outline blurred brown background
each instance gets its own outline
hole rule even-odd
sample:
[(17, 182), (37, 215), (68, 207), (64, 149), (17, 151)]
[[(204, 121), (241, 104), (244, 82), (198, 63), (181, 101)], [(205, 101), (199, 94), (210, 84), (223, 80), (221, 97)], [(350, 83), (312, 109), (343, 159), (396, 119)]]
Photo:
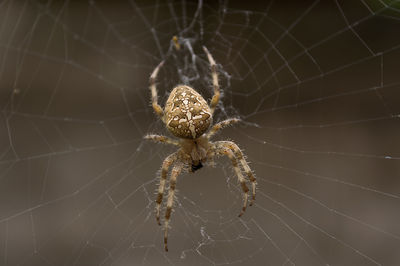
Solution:
[[(119, 1), (6, 1), (0, 2), (0, 252), (0, 265), (359, 265), (400, 265), (400, 142), (398, 138), (400, 131), (400, 3), (396, 1), (361, 0), (349, 1)], [(154, 208), (157, 173), (164, 158), (175, 148), (146, 142), (141, 138), (147, 133), (169, 134), (151, 110), (148, 77), (158, 63), (165, 58), (166, 62), (158, 77), (159, 99), (164, 104), (170, 90), (178, 83), (190, 84), (209, 100), (212, 92), (208, 62), (201, 48), (205, 44), (218, 62), (223, 95), (215, 121), (239, 115), (244, 123), (226, 129), (215, 138), (233, 140), (243, 149), (258, 179), (257, 201), (241, 219), (237, 217), (241, 207), (241, 192), (228, 160), (223, 158), (216, 160), (216, 168), (206, 167), (194, 174), (182, 174), (178, 180), (178, 197), (172, 219), (168, 253), (163, 252), (162, 229), (155, 223)], [(182, 49), (176, 50), (171, 40), (176, 34)]]

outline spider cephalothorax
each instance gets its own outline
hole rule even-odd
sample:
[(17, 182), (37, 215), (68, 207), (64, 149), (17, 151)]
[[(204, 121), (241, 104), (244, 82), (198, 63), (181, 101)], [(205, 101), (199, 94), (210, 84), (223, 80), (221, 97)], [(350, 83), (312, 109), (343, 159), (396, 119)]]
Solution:
[(203, 47), (211, 66), (214, 94), (209, 106), (199, 93), (189, 86), (183, 85), (176, 86), (172, 91), (167, 101), (163, 110), (157, 101), (157, 92), (155, 82), (156, 77), (163, 62), (160, 63), (154, 70), (150, 78), (150, 88), (152, 95), (152, 105), (155, 111), (165, 124), (167, 128), (172, 134), (180, 139), (180, 141), (163, 136), (157, 135), (146, 135), (144, 138), (159, 142), (176, 145), (179, 149), (167, 157), (164, 161), (162, 165), (158, 194), (156, 201), (156, 220), (160, 225), (160, 210), (169, 168), (173, 165), (169, 183), (169, 190), (165, 215), (164, 228), (164, 240), (165, 250), (168, 251), (167, 245), (169, 220), (171, 215), (174, 201), (177, 176), (185, 169), (189, 169), (192, 173), (200, 169), (207, 160), (210, 160), (219, 155), (226, 155), (230, 160), (240, 183), (243, 193), (243, 205), (239, 217), (242, 216), (246, 209), (249, 190), (242, 172), (245, 172), (252, 186), (252, 199), (249, 206), (251, 206), (255, 199), (256, 185), (256, 180), (241, 151), (235, 143), (230, 141), (220, 141), (212, 142), (208, 140), (221, 129), (227, 126), (240, 121), (237, 117), (225, 120), (216, 124), (208, 131), (213, 119), (213, 114), (220, 98), (217, 69), (214, 59), (208, 51), (206, 47)]

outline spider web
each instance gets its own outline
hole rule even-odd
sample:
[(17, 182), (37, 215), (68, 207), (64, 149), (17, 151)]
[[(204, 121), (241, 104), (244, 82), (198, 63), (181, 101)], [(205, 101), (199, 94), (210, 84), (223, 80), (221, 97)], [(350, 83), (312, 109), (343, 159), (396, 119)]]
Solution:
[[(400, 144), (399, 140), (400, 88), (400, 2), (387, 0), (325, 1), (266, 1), (246, 4), (239, 1), (120, 1), (112, 3), (101, 1), (26, 1), (13, 0), (0, 2), (0, 101), (2, 113), (0, 122), (0, 265), (364, 265), (396, 265), (400, 263)], [(239, 125), (225, 129), (214, 139), (235, 141), (244, 151), (258, 180), (256, 205), (248, 209), (243, 218), (238, 218), (242, 202), (241, 191), (228, 160), (221, 157), (215, 161), (217, 167), (206, 167), (193, 174), (183, 174), (178, 179), (178, 194), (171, 222), (168, 253), (163, 252), (163, 229), (156, 224), (154, 214), (157, 172), (164, 158), (174, 151), (174, 147), (144, 142), (143, 137), (146, 133), (169, 134), (151, 109), (148, 77), (160, 60), (167, 60), (157, 78), (160, 103), (164, 103), (170, 90), (177, 84), (190, 84), (208, 100), (212, 95), (211, 76), (202, 45), (207, 46), (218, 64), (222, 95), (214, 122), (237, 115), (244, 121)]]

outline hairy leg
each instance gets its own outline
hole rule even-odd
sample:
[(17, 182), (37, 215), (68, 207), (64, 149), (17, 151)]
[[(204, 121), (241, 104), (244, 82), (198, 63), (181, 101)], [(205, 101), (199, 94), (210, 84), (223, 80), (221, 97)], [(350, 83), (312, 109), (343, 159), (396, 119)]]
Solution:
[(231, 119), (227, 119), (216, 124), (215, 124), (207, 134), (207, 138), (211, 138), (214, 135), (220, 130), (228, 126), (238, 122), (241, 121), (239, 118), (229, 118)]
[(210, 103), (211, 114), (212, 113), (213, 114), (216, 107), (219, 101), (220, 95), (220, 89), (218, 81), (217, 65), (216, 65), (215, 61), (212, 56), (208, 50), (204, 45), (203, 48), (203, 49), (207, 56), (210, 64), (211, 70), (212, 79), (214, 91), (214, 94)]
[(168, 251), (168, 244), (167, 246), (168, 238), (168, 231), (169, 221), (171, 216), (174, 200), (177, 177), (180, 173), (182, 170), (184, 165), (182, 163), (178, 163), (180, 164), (177, 164), (173, 167), (170, 179), (169, 186), (169, 191), (168, 195), (167, 206), (165, 215), (164, 228), (164, 241), (165, 251)]
[(166, 144), (179, 145), (179, 142), (176, 140), (169, 138), (165, 136), (153, 134), (149, 134), (144, 137), (147, 140), (151, 140), (155, 142), (166, 143)]
[(252, 199), (250, 203), (250, 206), (252, 206), (255, 200), (256, 192), (256, 179), (249, 166), (244, 158), (242, 151), (240, 149), (234, 142), (230, 141), (220, 141), (219, 140), (218, 145), (222, 145), (232, 150), (235, 156), (240, 162), (243, 168), (251, 183), (252, 187)]
[(156, 201), (156, 219), (158, 224), (161, 225), (160, 220), (160, 210), (164, 192), (166, 180), (169, 168), (177, 159), (177, 153), (173, 153), (168, 156), (163, 162), (161, 172), (160, 181), (158, 191), (158, 195)]
[(160, 68), (163, 65), (164, 61), (163, 61), (159, 63), (159, 64), (154, 70), (150, 77), (149, 84), (150, 82), (150, 88), (152, 96), (152, 104), (153, 108), (157, 115), (159, 115), (162, 120), (163, 118), (164, 112), (160, 105), (158, 104), (157, 100), (157, 91), (155, 81)]
[(222, 146), (217, 146), (215, 151), (219, 154), (228, 156), (231, 161), (233, 167), (240, 183), (242, 188), (243, 194), (243, 205), (242, 210), (238, 216), (241, 217), (244, 213), (246, 210), (248, 198), (248, 192), (249, 190), (246, 184), (245, 180), (239, 167), (238, 162), (233, 153), (232, 150)]

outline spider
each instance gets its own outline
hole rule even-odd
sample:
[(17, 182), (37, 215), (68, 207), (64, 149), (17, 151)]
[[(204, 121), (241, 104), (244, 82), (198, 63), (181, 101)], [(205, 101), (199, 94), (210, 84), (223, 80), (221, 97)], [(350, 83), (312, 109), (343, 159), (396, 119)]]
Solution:
[(233, 167), (241, 186), (243, 193), (243, 205), (239, 217), (243, 215), (247, 207), (248, 195), (249, 190), (246, 184), (246, 180), (243, 175), (242, 170), (245, 172), (251, 183), (252, 187), (252, 198), (249, 205), (252, 206), (255, 199), (256, 189), (256, 179), (247, 163), (241, 150), (233, 141), (221, 141), (211, 142), (210, 138), (224, 127), (241, 121), (237, 118), (231, 118), (218, 123), (212, 126), (210, 130), (208, 131), (213, 119), (213, 114), (220, 98), (220, 91), (218, 80), (217, 66), (212, 56), (204, 45), (203, 49), (207, 56), (211, 70), (214, 93), (209, 106), (201, 95), (191, 87), (184, 85), (178, 85), (172, 90), (163, 110), (157, 100), (156, 78), (159, 71), (164, 62), (163, 61), (155, 68), (150, 77), (150, 87), (152, 98), (152, 107), (171, 133), (180, 140), (173, 139), (165, 136), (150, 134), (145, 136), (146, 139), (161, 143), (171, 144), (180, 147), (177, 151), (166, 157), (162, 164), (160, 180), (156, 202), (156, 221), (160, 226), (160, 210), (166, 183), (167, 175), (170, 167), (173, 166), (170, 177), (169, 184), (169, 189), (164, 224), (164, 245), (165, 251), (168, 251), (168, 228), (174, 201), (177, 178), (182, 171), (189, 169), (190, 172), (194, 172), (200, 169), (206, 161), (211, 160), (218, 155), (225, 155), (230, 159)]

